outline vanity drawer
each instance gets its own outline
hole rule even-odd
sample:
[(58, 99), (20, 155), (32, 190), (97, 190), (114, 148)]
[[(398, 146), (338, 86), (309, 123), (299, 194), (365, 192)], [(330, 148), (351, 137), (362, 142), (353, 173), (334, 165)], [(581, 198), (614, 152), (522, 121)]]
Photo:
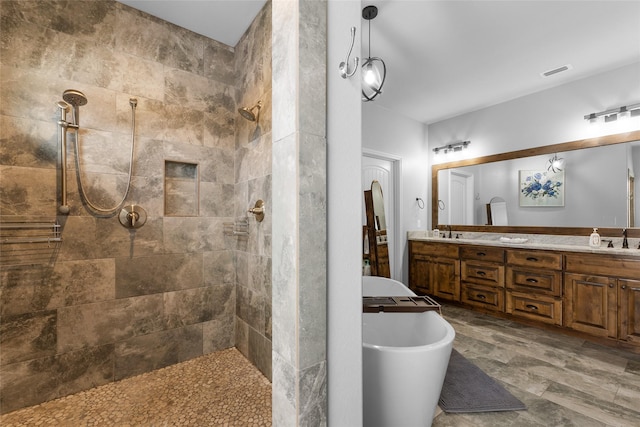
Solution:
[(457, 259), (459, 254), (458, 245), (455, 244), (439, 243), (420, 241), (410, 241), (410, 250), (412, 255), (416, 255), (437, 256)]
[(462, 281), (475, 283), (488, 286), (504, 287), (504, 265), (500, 264), (496, 264), (479, 261), (469, 261), (465, 260), (461, 262), (461, 277)]
[(520, 317), (560, 326), (562, 325), (562, 300), (550, 297), (546, 297), (535, 295), (529, 295), (522, 293), (507, 291), (506, 296), (506, 313), (510, 314), (517, 317)]
[(504, 289), (468, 283), (463, 283), (461, 293), (461, 302), (478, 307), (480, 307), (494, 311), (504, 311)]
[(546, 251), (513, 250), (507, 250), (507, 264), (529, 267), (551, 269), (558, 270), (562, 270), (562, 254)]
[(543, 294), (559, 297), (562, 295), (562, 271), (535, 269), (530, 269), (519, 267), (515, 267), (507, 266), (506, 287), (516, 291)]
[(466, 260), (476, 260), (501, 263), (504, 263), (505, 255), (505, 250), (502, 248), (485, 247), (477, 246), (464, 246), (460, 248), (460, 255), (461, 259)]

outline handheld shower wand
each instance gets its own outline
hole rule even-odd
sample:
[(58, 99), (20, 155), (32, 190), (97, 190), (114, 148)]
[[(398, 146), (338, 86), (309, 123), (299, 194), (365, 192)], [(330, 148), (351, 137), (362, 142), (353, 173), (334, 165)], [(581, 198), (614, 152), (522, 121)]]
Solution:
[[(57, 105), (61, 110), (58, 124), (60, 128), (59, 133), (59, 137), (61, 153), (61, 173), (62, 177), (61, 190), (61, 204), (57, 210), (62, 214), (68, 214), (70, 209), (67, 203), (66, 168), (67, 158), (66, 153), (67, 131), (69, 128), (75, 131), (75, 152), (76, 170), (78, 177), (78, 185), (81, 196), (88, 207), (96, 214), (100, 216), (110, 216), (116, 213), (123, 205), (130, 191), (133, 167), (133, 161), (135, 146), (135, 111), (138, 101), (134, 98), (130, 98), (129, 103), (131, 107), (131, 148), (129, 161), (128, 180), (126, 185), (126, 189), (122, 198), (115, 207), (107, 208), (103, 208), (96, 205), (90, 201), (86, 192), (83, 180), (80, 162), (81, 155), (79, 145), (79, 107), (87, 104), (87, 98), (82, 92), (72, 89), (63, 91), (63, 101), (59, 101)], [(70, 106), (72, 109), (72, 121), (68, 123), (66, 115)]]
[(63, 92), (63, 100), (73, 107), (72, 112), (72, 124), (79, 127), (79, 107), (86, 105), (88, 101), (85, 95), (81, 92), (77, 90), (70, 89)]

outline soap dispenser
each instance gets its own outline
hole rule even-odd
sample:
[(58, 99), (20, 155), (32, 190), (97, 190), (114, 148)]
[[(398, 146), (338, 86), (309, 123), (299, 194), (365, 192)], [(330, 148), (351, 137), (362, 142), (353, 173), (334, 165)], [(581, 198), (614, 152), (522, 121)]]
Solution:
[(589, 244), (590, 247), (600, 247), (601, 241), (599, 233), (597, 228), (593, 228), (593, 233), (590, 235)]

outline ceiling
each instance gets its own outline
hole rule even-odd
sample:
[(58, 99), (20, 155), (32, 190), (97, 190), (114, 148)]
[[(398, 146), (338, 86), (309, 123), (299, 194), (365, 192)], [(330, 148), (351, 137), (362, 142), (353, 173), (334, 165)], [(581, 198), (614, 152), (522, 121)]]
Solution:
[(117, 0), (122, 3), (197, 33), (221, 42), (230, 46), (235, 46), (266, 2), (266, 0)]
[[(371, 26), (371, 55), (383, 58), (387, 67), (387, 78), (381, 95), (372, 102), (424, 123), (431, 123), (640, 61), (640, 0), (574, 0), (552, 1), (499, 0), (495, 1), (475, 0), (372, 0), (363, 2), (363, 6), (374, 4), (379, 8), (378, 16), (372, 21), (362, 21), (363, 53), (367, 52), (369, 22)], [(222, 42), (234, 46), (265, 2), (256, 0), (209, 1), (121, 0), (121, 2)], [(540, 73), (570, 64), (570, 70), (544, 78)], [(345, 52), (350, 40), (345, 36)]]

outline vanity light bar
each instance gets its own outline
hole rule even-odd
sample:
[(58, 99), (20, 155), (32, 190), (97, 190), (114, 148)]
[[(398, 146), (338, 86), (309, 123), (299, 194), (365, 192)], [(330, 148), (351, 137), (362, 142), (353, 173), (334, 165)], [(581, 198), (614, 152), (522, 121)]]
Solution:
[(617, 120), (619, 116), (623, 116), (628, 115), (632, 117), (640, 116), (640, 103), (630, 105), (621, 107), (607, 110), (601, 112), (593, 113), (584, 116), (584, 119), (592, 122), (596, 121), (598, 117), (604, 116), (604, 120), (606, 123), (611, 122)]
[(451, 151), (456, 152), (461, 151), (465, 148), (471, 143), (468, 139), (467, 141), (463, 141), (452, 143), (438, 147), (433, 149), (433, 150), (437, 155), (440, 151), (444, 151), (445, 154)]

